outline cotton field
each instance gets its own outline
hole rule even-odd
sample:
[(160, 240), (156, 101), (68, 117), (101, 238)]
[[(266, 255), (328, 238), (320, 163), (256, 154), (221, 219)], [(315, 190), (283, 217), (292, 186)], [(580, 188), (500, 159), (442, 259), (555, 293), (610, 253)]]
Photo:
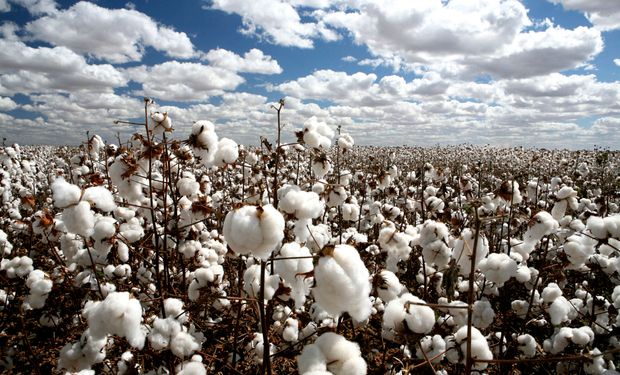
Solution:
[(0, 368), (5, 373), (114, 374), (407, 374), (508, 373), (601, 374), (620, 366), (620, 152), (607, 150), (574, 151), (462, 145), (430, 148), (357, 146), (347, 131), (312, 117), (293, 135), (298, 141), (283, 144), (279, 122), (282, 100), (274, 118), (275, 142), (262, 137), (260, 147), (245, 147), (218, 135), (218, 126), (207, 120), (194, 122), (189, 137), (176, 138), (173, 119), (146, 103), (149, 114), (140, 133), (112, 145), (91, 134), (81, 147), (7, 146), (0, 150), (1, 225), (0, 230)]

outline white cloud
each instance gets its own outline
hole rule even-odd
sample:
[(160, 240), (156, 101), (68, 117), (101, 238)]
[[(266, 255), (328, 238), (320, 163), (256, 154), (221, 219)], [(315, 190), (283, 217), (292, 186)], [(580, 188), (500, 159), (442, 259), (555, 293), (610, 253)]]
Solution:
[(613, 61), (615, 65), (620, 66), (620, 59), (614, 59)]
[(234, 72), (239, 72), (265, 74), (280, 74), (282, 69), (276, 60), (272, 59), (271, 56), (264, 55), (262, 51), (254, 48), (247, 52), (242, 57), (233, 52), (220, 48), (208, 51), (202, 59), (209, 61), (211, 65), (230, 70)]
[(30, 14), (37, 16), (42, 15), (55, 13), (57, 10), (57, 3), (53, 0), (10, 0), (10, 2), (26, 8)]
[(343, 57), (341, 60), (345, 62), (356, 62), (357, 60), (358, 59), (350, 55), (346, 55), (348, 56)]
[(541, 75), (582, 67), (602, 50), (603, 42), (599, 31), (592, 28), (580, 27), (570, 31), (547, 23), (544, 30), (537, 28), (530, 30), (533, 25), (523, 4), (516, 0), (424, 1), (392, 1), (371, 0), (361, 2), (358, 6), (325, 13), (321, 20), (331, 27), (347, 30), (356, 43), (367, 47), (373, 58), (363, 60), (360, 64), (374, 66), (390, 66), (396, 70), (402, 69), (420, 72), (432, 70), (451, 76), (491, 75), (495, 77), (525, 77)]
[(290, 2), (279, 0), (214, 0), (211, 8), (242, 16), (243, 26), (242, 33), (255, 36), (263, 37), (275, 44), (303, 48), (313, 48), (313, 38), (320, 38), (331, 41), (336, 40), (340, 37), (321, 22), (303, 22), (295, 6), (316, 7), (326, 6), (328, 2), (317, 0), (302, 0)]
[(85, 54), (114, 63), (121, 63), (141, 60), (147, 47), (151, 47), (171, 57), (180, 58), (190, 58), (196, 56), (193, 44), (185, 33), (176, 31), (163, 25), (159, 25), (148, 16), (138, 11), (126, 9), (108, 9), (89, 2), (82, 1), (65, 10), (38, 19), (27, 24), (26, 29), (35, 39), (42, 40), (57, 46), (64, 46), (80, 54)]
[(0, 0), (0, 12), (6, 12), (10, 11), (11, 8), (10, 5), (7, 0)]
[(44, 47), (32, 48), (20, 42), (0, 39), (0, 90), (3, 94), (69, 91), (86, 89), (93, 92), (109, 91), (117, 87), (121, 87), (126, 84), (126, 80), (120, 72), (112, 66), (107, 64), (97, 65), (89, 65), (82, 56), (76, 54), (67, 48), (61, 47), (48, 48)]
[(1, 24), (0, 25), (0, 35), (1, 35), (3, 39), (10, 41), (15, 41), (19, 40), (19, 38), (16, 33), (19, 29), (19, 27), (16, 23), (8, 21)]
[(127, 77), (142, 84), (142, 89), (138, 94), (163, 100), (176, 101), (197, 101), (206, 100), (211, 96), (220, 95), (227, 91), (235, 89), (245, 81), (240, 75), (226, 69), (195, 63), (172, 61), (167, 62), (150, 67), (144, 66), (126, 69)]
[(583, 12), (588, 20), (594, 25), (594, 27), (602, 31), (608, 31), (618, 29), (620, 29), (620, 2), (611, 0), (548, 0), (555, 4), (561, 4), (565, 9)]
[(6, 97), (1, 97), (0, 95), (0, 111), (10, 111), (15, 109), (19, 106), (10, 98)]

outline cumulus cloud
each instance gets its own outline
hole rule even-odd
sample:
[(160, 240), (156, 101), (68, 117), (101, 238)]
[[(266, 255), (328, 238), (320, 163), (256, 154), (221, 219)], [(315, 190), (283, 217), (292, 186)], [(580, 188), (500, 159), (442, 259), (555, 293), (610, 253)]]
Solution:
[(620, 2), (605, 0), (547, 0), (552, 3), (557, 4), (561, 4), (565, 9), (583, 12), (588, 20), (598, 29), (602, 31), (609, 31), (611, 30), (620, 29)]
[(338, 34), (328, 28), (322, 21), (312, 22), (303, 22), (295, 6), (318, 8), (327, 6), (330, 2), (318, 0), (299, 0), (290, 2), (279, 0), (255, 0), (251, 1), (241, 0), (214, 0), (210, 8), (241, 15), (243, 24), (242, 33), (249, 35), (262, 37), (275, 44), (303, 48), (313, 48), (313, 39), (318, 38), (330, 41), (339, 39)]
[(615, 65), (620, 66), (620, 59), (614, 59), (613, 61)]
[(37, 93), (53, 91), (69, 91), (87, 89), (94, 92), (109, 91), (116, 87), (120, 87), (126, 85), (126, 80), (120, 72), (112, 66), (107, 64), (95, 65), (88, 64), (83, 57), (64, 47), (56, 47), (52, 48), (44, 47), (30, 47), (21, 42), (0, 39), (0, 93), (11, 95), (15, 93)]
[(0, 0), (0, 12), (8, 12), (11, 8), (7, 0)]
[(10, 111), (16, 109), (18, 106), (11, 98), (5, 97), (0, 97), (0, 111)]
[(166, 26), (159, 25), (148, 16), (138, 11), (127, 9), (107, 9), (92, 3), (82, 1), (65, 10), (59, 11), (35, 20), (27, 24), (25, 28), (33, 38), (47, 42), (57, 46), (64, 46), (79, 54), (87, 54), (96, 58), (114, 63), (122, 63), (141, 60), (147, 46), (164, 53), (168, 56), (176, 58), (192, 58), (197, 54), (188, 36), (183, 32), (178, 32)]
[(170, 101), (196, 101), (205, 100), (214, 95), (221, 95), (226, 91), (233, 90), (244, 82), (243, 78), (230, 70), (198, 63), (168, 61), (161, 64), (150, 66), (143, 66), (126, 69), (126, 75), (132, 80), (142, 84), (142, 89), (138, 94)]
[(57, 3), (53, 0), (10, 0), (10, 2), (23, 7), (27, 9), (29, 13), (36, 16), (55, 13), (57, 10)]
[(247, 52), (242, 57), (233, 52), (220, 48), (208, 51), (202, 59), (209, 61), (211, 65), (230, 70), (234, 72), (256, 73), (263, 74), (280, 74), (282, 69), (276, 60), (272, 59), (272, 57), (264, 54), (261, 50), (254, 48)]

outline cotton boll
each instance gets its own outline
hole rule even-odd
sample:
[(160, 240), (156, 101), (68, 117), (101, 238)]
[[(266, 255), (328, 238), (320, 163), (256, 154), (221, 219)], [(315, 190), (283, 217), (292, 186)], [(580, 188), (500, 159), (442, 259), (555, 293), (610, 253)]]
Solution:
[(447, 243), (449, 238), (449, 231), (445, 224), (431, 220), (427, 220), (423, 225), (420, 231), (420, 235), (417, 241), (422, 248), (423, 252), (422, 253), (426, 264), (440, 268), (445, 267), (449, 261), (451, 253), (450, 249)]
[(472, 321), (474, 326), (480, 329), (484, 329), (490, 326), (493, 322), (495, 317), (495, 313), (489, 301), (485, 298), (475, 302), (473, 306), (473, 319)]
[(0, 262), (0, 270), (6, 271), (7, 277), (11, 278), (20, 277), (20, 278), (30, 274), (34, 269), (32, 265), (33, 263), (32, 259), (26, 256), (18, 257), (20, 256), (9, 259), (2, 259)]
[[(255, 363), (262, 365), (263, 361), (264, 345), (264, 341), (262, 333), (254, 333), (252, 341), (247, 344), (245, 349), (249, 352)], [(275, 353), (276, 347), (270, 343), (270, 347), (269, 352), (271, 354)]]
[(197, 350), (200, 349), (200, 345), (193, 336), (186, 332), (181, 331), (172, 337), (170, 344), (170, 348), (173, 354), (180, 358), (184, 358), (190, 355)]
[(567, 238), (567, 239), (563, 246), (564, 253), (566, 254), (568, 259), (571, 263), (569, 269), (579, 269), (583, 267), (590, 257), (594, 254), (597, 241), (582, 235), (575, 234)]
[[(471, 268), (471, 262), (473, 254), (474, 244), (475, 240), (474, 233), (471, 229), (467, 228), (462, 231), (460, 238), (455, 241), (454, 247), (452, 255), (452, 259), (455, 259), (459, 269), (459, 274), (463, 276), (469, 275)], [(481, 260), (487, 256), (489, 249), (488, 239), (479, 235), (476, 247), (476, 256), (474, 264), (474, 268), (476, 269)]]
[(359, 218), (360, 213), (359, 206), (357, 203), (344, 203), (342, 206), (342, 219), (345, 221), (351, 221), (356, 222)]
[(347, 311), (356, 321), (361, 322), (369, 317), (372, 305), (369, 298), (371, 288), (368, 270), (354, 247), (347, 245), (337, 245), (333, 247), (327, 247), (322, 250), (323, 255), (315, 268), (315, 279), (316, 285), (313, 292), (316, 302), (330, 314), (336, 316)]
[(348, 197), (348, 194), (344, 186), (338, 186), (334, 187), (330, 187), (326, 203), (327, 207), (334, 207), (341, 206), (345, 202)]
[(24, 304), (25, 309), (39, 309), (44, 307), (48, 294), (51, 292), (53, 284), (48, 275), (40, 270), (33, 270), (27, 277), (26, 284), (29, 289), (29, 293)]
[(92, 207), (105, 212), (110, 212), (114, 211), (117, 207), (112, 194), (108, 189), (103, 186), (93, 186), (85, 190), (83, 195), (82, 200), (90, 203)]
[(563, 293), (561, 289), (558, 285), (557, 283), (549, 283), (543, 290), (541, 296), (543, 302), (547, 303), (551, 303), (557, 299), (558, 297), (562, 296)]
[[(244, 287), (244, 291), (251, 297), (258, 298), (261, 280), (260, 274), (261, 272), (260, 265), (256, 264), (247, 268), (243, 275)], [(279, 286), (280, 282), (280, 277), (277, 275), (270, 275), (269, 271), (265, 269), (264, 297), (266, 301), (271, 300)]]
[(514, 259), (503, 253), (492, 253), (486, 258), (480, 261), (479, 267), (481, 271), (489, 281), (494, 282), (498, 287), (502, 287), (507, 280), (516, 275), (518, 266)]
[(292, 318), (288, 318), (285, 323), (284, 328), (282, 332), (282, 336), (285, 341), (290, 342), (294, 342), (298, 340), (299, 330), (299, 323), (296, 319)]
[(80, 341), (73, 343), (68, 343), (61, 349), (58, 364), (58, 369), (64, 369), (75, 372), (88, 369), (94, 364), (103, 362), (106, 356), (106, 352), (105, 348), (107, 341), (107, 337), (97, 338), (93, 337), (88, 329), (81, 335)]
[(554, 326), (556, 326), (564, 322), (570, 321), (569, 315), (572, 309), (571, 304), (565, 297), (561, 296), (555, 299), (548, 308), (547, 311), (549, 314), (551, 322)]
[(352, 149), (354, 145), (354, 140), (352, 136), (350, 134), (346, 133), (341, 133), (340, 137), (338, 139), (338, 146), (344, 151)]
[(192, 176), (190, 177), (184, 177), (178, 180), (177, 185), (178, 190), (180, 195), (189, 197), (194, 195), (198, 193), (200, 188), (200, 183)]
[(173, 318), (156, 318), (153, 322), (153, 324), (148, 336), (149, 343), (154, 350), (163, 350), (169, 348), (172, 338), (181, 332), (182, 326), (180, 322)]
[(297, 359), (299, 374), (304, 375), (329, 371), (329, 373), (336, 375), (365, 375), (367, 372), (367, 366), (361, 355), (358, 344), (348, 341), (343, 337), (337, 334), (330, 332), (326, 332), (319, 337), (313, 344), (306, 345)]
[(142, 315), (142, 309), (140, 303), (137, 299), (132, 298), (128, 292), (116, 292), (108, 294), (104, 301), (88, 301), (84, 307), (82, 313), (88, 322), (90, 332), (95, 338), (104, 337), (108, 334), (115, 334), (127, 338), (128, 342), (135, 348), (140, 349), (144, 346), (145, 334), (141, 327)]
[(188, 288), (188, 296), (191, 301), (195, 301), (199, 298), (200, 294), (200, 289), (205, 287), (212, 283), (216, 284), (216, 285), (220, 283), (223, 277), (224, 271), (222, 266), (218, 264), (214, 265), (207, 267), (198, 268), (193, 274), (192, 280)]
[(192, 127), (192, 131), (189, 139), (189, 143), (192, 147), (195, 157), (199, 159), (200, 163), (205, 166), (209, 167), (213, 164), (218, 147), (218, 137), (214, 130), (214, 124), (206, 120), (202, 120), (194, 123)]
[(303, 137), (304, 143), (313, 148), (328, 149), (331, 145), (331, 140), (334, 136), (334, 132), (325, 122), (319, 121), (316, 116), (311, 116), (304, 124), (303, 133)]
[(592, 216), (588, 218), (586, 225), (587, 230), (592, 234), (592, 236), (598, 239), (606, 239), (608, 234), (605, 226), (605, 222), (602, 217), (596, 216)]
[(416, 358), (423, 359), (427, 358), (432, 359), (430, 363), (436, 364), (442, 361), (445, 355), (446, 343), (444, 339), (439, 335), (432, 336), (426, 336), (421, 339), (419, 347), (416, 350)]
[(275, 271), (285, 282), (291, 289), (291, 295), (295, 301), (296, 308), (301, 308), (304, 304), (306, 300), (306, 296), (310, 293), (310, 287), (314, 278), (306, 276), (314, 269), (313, 263), (309, 249), (301, 246), (296, 242), (292, 242), (283, 245), (280, 251), (278, 258), (298, 258), (296, 259), (287, 259), (275, 261)]
[(406, 289), (404, 285), (400, 283), (399, 278), (392, 272), (387, 270), (383, 270), (375, 276), (375, 283), (377, 294), (386, 304), (393, 300), (399, 297)]
[(8, 236), (4, 231), (0, 229), (0, 255), (2, 255), (7, 256), (11, 254), (13, 247), (13, 246), (9, 240), (8, 242)]
[(221, 138), (218, 143), (218, 147), (216, 152), (214, 158), (215, 165), (220, 167), (224, 165), (234, 163), (238, 159), (239, 155), (239, 150), (238, 146), (236, 142), (230, 139), (226, 138)]
[(65, 208), (77, 204), (79, 201), (82, 193), (81, 189), (77, 186), (69, 183), (62, 177), (58, 177), (52, 184), (51, 186), (53, 197), (55, 207), (60, 208)]
[(140, 240), (144, 235), (144, 230), (138, 218), (133, 218), (124, 223), (122, 223), (119, 228), (119, 232), (122, 237), (129, 243), (134, 243)]
[(279, 245), (283, 238), (285, 222), (282, 214), (275, 209), (271, 204), (264, 206), (244, 206), (240, 208), (229, 212), (226, 216), (224, 223), (224, 236), (231, 249), (240, 255), (251, 254), (264, 260), (268, 259), (274, 249)]
[(521, 352), (523, 357), (528, 358), (533, 358), (536, 354), (537, 343), (534, 337), (529, 334), (522, 334), (517, 337), (518, 348), (519, 352)]
[[(487, 340), (477, 328), (471, 326), (471, 355), (473, 359), (488, 360), (493, 359), (493, 355), (489, 347)], [(467, 348), (468, 344), (467, 336), (468, 326), (463, 326), (457, 330), (453, 337), (446, 341), (448, 342), (447, 348), (458, 346), (458, 347), (463, 355), (459, 363), (465, 363), (465, 353), (467, 353)], [(485, 362), (478, 362), (474, 364), (473, 368), (477, 370), (485, 370), (489, 364)], [(459, 361), (458, 355), (455, 357), (456, 351), (448, 350), (447, 354), (450, 361), (455, 362)]]
[(378, 242), (382, 249), (388, 253), (388, 256), (386, 261), (387, 269), (395, 273), (398, 269), (397, 265), (399, 261), (403, 260), (404, 261), (408, 260), (412, 249), (409, 245), (409, 243), (412, 239), (408, 234), (397, 231), (394, 223), (387, 221), (383, 223), (382, 228), (379, 233)]
[(279, 201), (278, 208), (286, 213), (295, 215), (299, 219), (307, 219), (319, 217), (324, 209), (324, 204), (320, 199), (319, 195), (313, 192), (308, 192), (302, 191), (296, 186), (290, 186), (290, 185), (280, 189), (278, 193), (284, 189), (283, 194)]
[(404, 333), (406, 329), (415, 333), (429, 333), (432, 329), (435, 323), (435, 315), (433, 309), (428, 307), (424, 301), (406, 292), (400, 297), (389, 302), (385, 308), (383, 320), (383, 336), (388, 339), (393, 340), (395, 336)]
[(84, 237), (89, 237), (93, 233), (94, 221), (94, 214), (90, 209), (90, 203), (83, 201), (75, 205), (64, 209), (62, 215), (62, 220), (68, 232), (78, 234)]
[(620, 214), (616, 214), (614, 215), (608, 216), (603, 219), (606, 231), (608, 232), (609, 236), (610, 236), (617, 240), (620, 240)]
[(611, 375), (619, 373), (617, 372), (605, 371), (606, 369), (605, 362), (605, 358), (602, 353), (598, 348), (594, 348), (593, 350), (589, 351), (589, 355), (591, 360), (584, 362), (584, 371), (588, 374), (602, 374)]
[(190, 361), (184, 362), (177, 366), (175, 370), (177, 375), (206, 375), (207, 372), (203, 363), (202, 362), (202, 358), (198, 355), (193, 355)]

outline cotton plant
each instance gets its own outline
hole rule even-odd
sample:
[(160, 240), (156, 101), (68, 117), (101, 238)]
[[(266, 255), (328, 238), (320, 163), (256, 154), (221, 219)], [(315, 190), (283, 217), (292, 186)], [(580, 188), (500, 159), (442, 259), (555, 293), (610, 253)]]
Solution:
[(164, 301), (164, 309), (165, 317), (156, 317), (153, 322), (151, 329), (147, 337), (150, 345), (154, 350), (162, 350), (169, 349), (176, 356), (180, 358), (186, 358), (199, 349), (201, 345), (197, 337), (193, 336), (184, 325), (189, 320), (188, 312), (184, 310), (183, 301), (173, 298), (169, 298)]
[(363, 358), (358, 344), (347, 340), (343, 337), (335, 333), (327, 332), (317, 338), (315, 342), (304, 347), (301, 353), (297, 358), (298, 370), (300, 375), (316, 375), (321, 374), (326, 375), (330, 374), (337, 375), (365, 375), (367, 372), (367, 364)]

